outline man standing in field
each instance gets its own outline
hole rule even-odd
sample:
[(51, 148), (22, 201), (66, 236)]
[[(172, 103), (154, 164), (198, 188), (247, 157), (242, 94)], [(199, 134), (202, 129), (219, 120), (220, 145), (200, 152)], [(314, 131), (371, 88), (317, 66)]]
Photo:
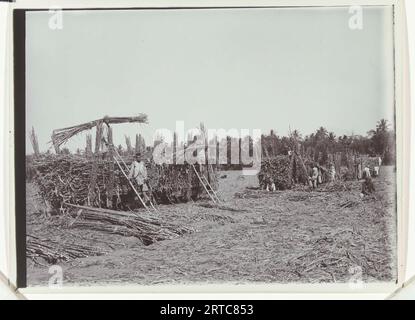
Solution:
[(363, 174), (363, 178), (371, 177), (370, 168), (366, 166), (364, 169)]
[(319, 175), (319, 171), (317, 166), (315, 166), (317, 165), (313, 166), (312, 171), (311, 181), (313, 189), (317, 188), (318, 179)]
[(133, 179), (136, 181), (137, 187), (137, 191), (142, 192), (144, 192), (143, 187), (147, 179), (147, 171), (144, 163), (142, 160), (142, 155), (139, 153), (137, 153), (133, 162), (130, 169), (129, 175), (129, 179)]

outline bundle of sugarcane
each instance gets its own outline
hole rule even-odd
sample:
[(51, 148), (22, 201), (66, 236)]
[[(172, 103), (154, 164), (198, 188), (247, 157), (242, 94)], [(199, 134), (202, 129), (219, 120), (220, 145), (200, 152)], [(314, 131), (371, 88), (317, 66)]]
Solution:
[(156, 165), (153, 163), (148, 163), (147, 170), (148, 168), (149, 184), (158, 202), (169, 203), (188, 202), (191, 198), (196, 199), (202, 191), (202, 187), (196, 175), (190, 165), (185, 164), (181, 165), (169, 165), (165, 164), (161, 165)]
[[(196, 200), (202, 194), (204, 189), (190, 164), (157, 164), (149, 160), (145, 160), (148, 178), (147, 185), (151, 194), (155, 199), (157, 203), (162, 203), (166, 204), (186, 202), (191, 200)], [(124, 161), (129, 168), (132, 162), (132, 158), (128, 158)], [(201, 171), (205, 171), (205, 167), (201, 168), (198, 164), (195, 167), (201, 175)], [(217, 179), (216, 171), (211, 174), (211, 179)], [(128, 184), (128, 181), (121, 177), (121, 182)], [(217, 185), (216, 181), (215, 183), (212, 183), (213, 187)]]
[(261, 162), (261, 169), (258, 175), (259, 182), (261, 187), (264, 188), (268, 185), (274, 183), (276, 188), (279, 190), (291, 189), (293, 182), (293, 158), (289, 156), (274, 156), (276, 157), (267, 158)]
[(76, 211), (68, 211), (74, 220), (68, 222), (68, 226), (75, 228), (84, 228), (90, 230), (94, 230), (127, 236), (132, 236), (141, 240), (145, 245), (149, 245), (155, 242), (175, 238), (188, 233), (192, 233), (193, 229), (183, 226), (179, 226), (163, 222), (161, 218), (154, 216), (145, 216), (127, 212), (123, 212), (106, 209), (72, 205), (69, 204), (67, 207), (80, 209)]
[(72, 137), (84, 131), (89, 130), (95, 127), (101, 123), (113, 124), (128, 123), (147, 123), (148, 119), (146, 114), (139, 114), (138, 116), (128, 117), (113, 117), (105, 116), (104, 118), (92, 121), (78, 125), (64, 128), (60, 129), (54, 130), (52, 136), (52, 144), (58, 147), (65, 143)]
[(362, 164), (363, 168), (366, 167), (370, 168), (372, 171), (375, 166), (379, 167), (379, 158), (377, 157), (363, 157), (362, 160)]
[(25, 160), (26, 181), (30, 183), (35, 176), (36, 174), (36, 172), (32, 164), (32, 163), (34, 156), (32, 155), (27, 155)]
[(36, 263), (38, 263), (37, 259), (41, 258), (47, 261), (48, 263), (53, 264), (57, 263), (61, 261), (69, 261), (78, 258), (85, 257), (102, 255), (108, 253), (101, 249), (83, 245), (80, 245), (74, 242), (67, 243), (59, 242), (51, 240), (41, 239), (31, 235), (27, 235), (26, 249), (27, 257), (31, 259)]
[[(109, 200), (108, 191), (109, 182), (113, 184), (112, 190), (115, 190), (116, 204), (123, 208), (130, 198), (134, 199), (134, 193), (129, 182), (118, 167), (113, 168), (114, 180), (109, 180), (112, 160), (99, 158), (97, 162), (97, 176), (95, 190), (96, 197), (90, 197), (89, 185), (94, 159), (71, 155), (44, 155), (32, 160), (32, 166), (36, 172), (34, 179), (38, 186), (42, 197), (55, 209), (59, 209), (63, 202), (81, 205), (89, 205), (99, 207), (107, 207)], [(155, 198), (157, 203), (172, 203), (185, 202), (191, 199), (196, 200), (203, 192), (203, 188), (191, 166), (187, 164), (179, 165), (158, 165), (150, 161), (146, 161), (148, 176), (149, 195)], [(130, 167), (130, 161), (126, 161), (126, 166)], [(136, 205), (141, 206), (140, 202), (135, 201)], [(216, 174), (211, 176), (216, 179)]]
[[(90, 180), (90, 175), (92, 168), (92, 160), (80, 156), (58, 155), (48, 155), (37, 158), (32, 161), (32, 165), (36, 171), (34, 179), (38, 186), (42, 197), (54, 208), (60, 208), (63, 202), (67, 202), (77, 204), (89, 204), (88, 188)], [(91, 205), (100, 206), (105, 203), (106, 197), (106, 182), (108, 178), (108, 160), (101, 160), (97, 163), (98, 167), (98, 173), (96, 191), (98, 196)], [(121, 185), (120, 175), (116, 175), (114, 184)]]

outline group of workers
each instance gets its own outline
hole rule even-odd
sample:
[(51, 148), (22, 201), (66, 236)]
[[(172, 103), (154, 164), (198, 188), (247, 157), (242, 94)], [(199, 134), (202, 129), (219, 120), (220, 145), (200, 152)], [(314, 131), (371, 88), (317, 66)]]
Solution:
[[(373, 166), (372, 169), (368, 166), (363, 167), (361, 163), (356, 163), (357, 177), (359, 180), (363, 179), (361, 195), (369, 195), (375, 191), (374, 185), (371, 177), (378, 177), (382, 163), (382, 159), (379, 157), (377, 161), (377, 165)], [(317, 163), (314, 163), (312, 167), (311, 173), (308, 178), (308, 182), (311, 188), (316, 189), (319, 185), (323, 183), (323, 172), (325, 172), (330, 184), (336, 180), (336, 172), (335, 165), (331, 162), (328, 169), (318, 165)], [(276, 187), (274, 182), (272, 178), (269, 176), (265, 183), (265, 191), (276, 191)]]
[[(361, 196), (363, 197), (372, 193), (376, 190), (375, 189), (372, 179), (372, 175), (370, 169), (366, 166), (363, 171), (363, 176), (364, 180), (362, 184)], [(382, 160), (379, 156), (378, 159), (378, 165), (373, 167), (373, 176), (375, 176), (375, 177), (379, 175), (380, 166), (382, 165)]]

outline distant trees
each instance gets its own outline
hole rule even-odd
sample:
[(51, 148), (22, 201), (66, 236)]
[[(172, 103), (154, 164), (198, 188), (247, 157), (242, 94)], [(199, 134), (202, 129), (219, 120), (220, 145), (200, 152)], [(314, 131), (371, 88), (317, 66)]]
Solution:
[(325, 127), (321, 127), (312, 133), (303, 137), (298, 130), (292, 131), (288, 137), (276, 135), (273, 129), (269, 135), (263, 135), (261, 140), (263, 153), (266, 156), (271, 156), (287, 154), (288, 150), (298, 149), (297, 143), (302, 153), (307, 155), (317, 161), (326, 161), (329, 153), (344, 152), (356, 154), (367, 154), (371, 156), (382, 156), (384, 163), (392, 163), (395, 159), (395, 135), (394, 131), (390, 129), (390, 126), (387, 120), (381, 119), (376, 125), (375, 129), (368, 131), (367, 136), (357, 135), (342, 135), (338, 137), (332, 132), (329, 132)]
[(379, 154), (384, 160), (384, 162), (389, 163), (395, 161), (395, 133), (390, 128), (389, 124), (385, 119), (381, 119), (377, 124), (375, 129), (368, 132), (368, 133), (374, 153)]
[[(343, 135), (337, 136), (322, 126), (312, 133), (304, 136), (299, 130), (290, 131), (289, 136), (281, 136), (277, 135), (275, 130), (271, 130), (268, 135), (264, 134), (261, 137), (261, 149), (263, 157), (270, 157), (280, 155), (287, 155), (289, 151), (295, 151), (307, 156), (315, 161), (324, 162), (328, 159), (330, 154), (341, 152), (349, 154), (366, 154), (372, 156), (381, 156), (384, 164), (390, 164), (394, 163), (396, 156), (395, 133), (386, 119), (381, 119), (376, 124), (375, 128), (368, 131), (366, 136), (360, 135)], [(243, 150), (245, 155), (253, 156), (253, 142), (252, 137), (237, 138), (228, 136), (223, 141), (227, 148), (227, 164), (232, 165), (232, 158), (234, 163), (239, 159), (239, 164), (241, 163), (242, 149), (249, 145), (249, 150)], [(144, 152), (147, 150), (151, 150), (151, 146), (146, 147), (144, 139), (139, 133), (135, 137), (135, 144), (134, 148), (132, 147), (130, 137), (125, 136), (125, 149), (120, 143), (116, 149), (120, 155), (128, 155), (137, 152)], [(84, 150), (77, 149), (76, 154), (92, 154), (92, 139), (91, 135), (86, 135), (86, 146)], [(153, 148), (164, 141), (163, 135), (159, 134), (154, 137), (154, 144)], [(31, 141), (36, 155), (36, 144), (37, 140), (33, 128)], [(60, 154), (71, 154), (70, 150), (66, 147), (59, 151)], [(195, 137), (189, 134), (187, 145), (194, 142)], [(239, 146), (239, 149), (233, 150), (232, 146)], [(220, 141), (215, 141), (218, 147)], [(175, 135), (174, 142), (178, 139)], [(50, 149), (45, 152), (50, 154)], [(193, 152), (197, 155), (197, 149)], [(245, 139), (249, 139), (248, 144)]]

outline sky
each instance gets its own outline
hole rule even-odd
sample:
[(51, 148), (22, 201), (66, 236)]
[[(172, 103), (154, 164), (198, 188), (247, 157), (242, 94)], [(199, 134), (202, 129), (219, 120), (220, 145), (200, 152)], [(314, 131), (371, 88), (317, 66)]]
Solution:
[[(41, 151), (51, 148), (49, 141), (53, 130), (109, 116), (133, 116), (143, 112), (148, 115), (149, 125), (128, 124), (114, 125), (114, 143), (125, 145), (124, 135), (130, 136), (134, 144), (135, 133), (141, 133), (149, 145), (152, 141), (155, 131), (162, 128), (174, 130), (177, 121), (184, 121), (185, 129), (197, 127), (202, 121), (209, 129), (259, 129), (267, 134), (273, 128), (278, 135), (285, 135), (291, 130), (298, 129), (304, 136), (323, 126), (337, 134), (366, 134), (382, 117), (393, 122), (394, 108), (392, 14), (391, 7), (363, 7), (363, 29), (355, 30), (349, 29), (349, 7), (339, 8), (309, 8), (174, 10), (107, 10), (63, 11), (63, 29), (51, 29), (48, 25), (53, 13), (46, 11), (27, 12), (26, 20), (26, 153), (33, 153), (28, 134), (33, 126), (37, 134)], [(85, 148), (85, 136), (80, 134), (66, 144), (72, 150)]]

